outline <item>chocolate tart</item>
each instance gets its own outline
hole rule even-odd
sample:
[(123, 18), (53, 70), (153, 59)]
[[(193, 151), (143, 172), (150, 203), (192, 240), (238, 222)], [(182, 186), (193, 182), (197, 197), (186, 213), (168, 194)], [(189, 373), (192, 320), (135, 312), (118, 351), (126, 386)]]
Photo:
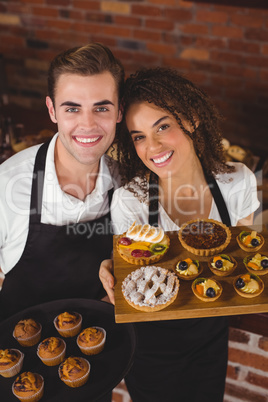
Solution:
[(179, 289), (179, 280), (175, 274), (175, 273), (163, 268), (152, 266), (146, 266), (138, 269), (129, 274), (124, 280), (122, 284), (122, 292), (125, 300), (130, 306), (138, 310), (146, 312), (152, 312), (162, 310), (174, 302), (177, 296)]
[[(193, 281), (192, 286), (192, 290), (195, 296), (201, 300), (205, 302), (212, 302), (216, 300), (221, 296), (222, 292), (222, 285), (217, 281), (213, 279), (207, 278), (198, 278)], [(199, 285), (204, 286), (201, 284), (207, 282), (208, 282), (208, 289), (213, 288), (215, 292), (215, 296), (210, 296), (206, 295), (205, 290), (204, 288), (204, 292), (203, 295), (197, 290), (197, 286)]]
[(211, 219), (197, 220), (199, 219), (189, 221), (182, 225), (181, 229), (179, 231), (178, 236), (182, 246), (187, 250), (192, 253), (196, 255), (203, 256), (208, 256), (218, 254), (222, 252), (226, 248), (230, 242), (231, 238), (231, 231), (227, 226), (220, 222)]
[(253, 256), (252, 255), (248, 256), (243, 259), (243, 262), (247, 270), (252, 274), (258, 275), (259, 276), (264, 275), (268, 273), (268, 265), (264, 267), (261, 264), (261, 258), (259, 261), (258, 257), (257, 259), (258, 255), (263, 259), (267, 260), (267, 265), (268, 263), (268, 257), (260, 254), (259, 253)]
[[(234, 278), (233, 285), (236, 292), (241, 296), (247, 298), (252, 298), (258, 296), (263, 292), (264, 288), (264, 284), (262, 280), (257, 275), (253, 274), (240, 274)], [(251, 279), (252, 280), (256, 281), (258, 285), (258, 289), (254, 291), (250, 292), (245, 291), (243, 286), (238, 288), (237, 281), (242, 279), (243, 280), (245, 285), (248, 287), (250, 285), (248, 285)], [(245, 279), (249, 279), (248, 281)]]
[[(186, 259), (182, 260), (181, 260), (176, 264), (175, 271), (178, 277), (183, 280), (192, 280), (199, 276), (202, 272), (203, 271), (203, 267), (199, 262), (198, 260), (193, 260), (189, 258)], [(182, 270), (180, 267), (180, 266), (182, 262), (186, 262), (187, 266), (186, 269), (184, 266)], [(196, 268), (197, 272), (196, 273), (192, 273), (192, 269), (191, 268), (193, 263)]]
[[(219, 254), (219, 255), (212, 257), (208, 262), (208, 266), (211, 271), (214, 275), (220, 276), (222, 277), (231, 275), (236, 268), (237, 266), (237, 261), (230, 255), (223, 254)], [(223, 265), (218, 267), (214, 265), (216, 264), (215, 260), (218, 256), (219, 258)], [(232, 266), (230, 265), (233, 264)]]
[(259, 238), (259, 244), (256, 246), (252, 246), (251, 244), (247, 245), (242, 241), (246, 236), (250, 235), (250, 234), (255, 231), (242, 231), (236, 238), (238, 244), (241, 249), (247, 252), (255, 252), (259, 250), (260, 250), (264, 243), (264, 239), (262, 235), (259, 233), (255, 232), (257, 237)]

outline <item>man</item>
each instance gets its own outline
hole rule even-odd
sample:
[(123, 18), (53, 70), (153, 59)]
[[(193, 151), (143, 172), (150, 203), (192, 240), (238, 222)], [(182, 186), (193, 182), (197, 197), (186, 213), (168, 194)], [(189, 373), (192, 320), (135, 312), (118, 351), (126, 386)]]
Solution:
[(105, 294), (98, 276), (101, 260), (110, 257), (112, 246), (109, 206), (113, 190), (120, 184), (115, 162), (110, 159), (105, 153), (113, 141), (117, 124), (122, 119), (119, 106), (124, 80), (123, 67), (106, 46), (96, 43), (68, 50), (57, 56), (51, 63), (48, 78), (48, 93), (46, 103), (51, 120), (57, 124), (58, 132), (49, 143), (32, 147), (15, 155), (0, 166), (0, 266), (6, 276), (0, 294), (0, 318), (5, 318), (28, 307), (52, 300), (68, 298), (88, 298), (101, 299)]

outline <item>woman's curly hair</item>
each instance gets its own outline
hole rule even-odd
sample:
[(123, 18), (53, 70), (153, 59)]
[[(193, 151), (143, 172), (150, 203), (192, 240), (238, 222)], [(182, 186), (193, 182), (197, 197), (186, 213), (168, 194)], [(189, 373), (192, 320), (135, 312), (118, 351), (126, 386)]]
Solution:
[[(177, 71), (170, 68), (159, 67), (151, 69), (142, 69), (133, 74), (126, 80), (122, 104), (123, 108), (123, 121), (118, 125), (116, 138), (117, 146), (117, 156), (119, 163), (120, 171), (124, 185), (132, 181), (136, 176), (143, 179), (141, 184), (139, 181), (139, 186), (146, 194), (148, 183), (146, 177), (148, 174), (148, 169), (143, 163), (137, 155), (133, 142), (126, 127), (125, 118), (127, 112), (130, 106), (135, 103), (148, 102), (153, 104), (166, 111), (174, 117), (182, 131), (192, 139), (195, 151), (200, 160), (206, 175), (215, 175), (219, 173), (229, 172), (233, 169), (225, 163), (222, 142), (222, 137), (219, 126), (221, 120), (221, 116), (207, 95), (190, 81), (179, 75)], [(192, 128), (189, 132), (183, 125), (184, 120), (188, 121)]]

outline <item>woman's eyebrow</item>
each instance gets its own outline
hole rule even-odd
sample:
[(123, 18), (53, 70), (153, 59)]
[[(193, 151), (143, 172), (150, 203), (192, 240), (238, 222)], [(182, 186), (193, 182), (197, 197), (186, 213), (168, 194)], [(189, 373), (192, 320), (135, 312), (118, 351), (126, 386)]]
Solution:
[[(155, 122), (152, 126), (152, 128), (153, 128), (163, 121), (164, 120), (170, 116), (164, 116), (162, 117)], [(131, 135), (139, 133), (140, 133), (142, 132), (137, 130), (133, 130), (129, 132), (130, 134)]]

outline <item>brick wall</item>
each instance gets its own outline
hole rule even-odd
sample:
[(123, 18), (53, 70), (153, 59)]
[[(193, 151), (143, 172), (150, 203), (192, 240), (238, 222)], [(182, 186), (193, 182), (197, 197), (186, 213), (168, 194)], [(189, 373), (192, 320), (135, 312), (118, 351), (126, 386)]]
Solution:
[[(213, 0), (206, 3), (177, 0), (121, 0), (115, 1), (87, 0), (0, 0), (0, 52), (5, 56), (8, 84), (12, 101), (30, 108), (44, 108), (44, 97), (46, 93), (46, 72), (50, 59), (63, 49), (93, 41), (100, 41), (110, 46), (116, 55), (122, 59), (128, 75), (141, 66), (171, 66), (177, 68), (209, 93), (213, 98), (226, 118), (224, 125), (224, 135), (232, 141), (246, 147), (252, 146), (262, 155), (267, 153), (268, 99), (268, 9), (239, 7), (213, 4)], [(247, 0), (246, 4), (255, 4)]]

